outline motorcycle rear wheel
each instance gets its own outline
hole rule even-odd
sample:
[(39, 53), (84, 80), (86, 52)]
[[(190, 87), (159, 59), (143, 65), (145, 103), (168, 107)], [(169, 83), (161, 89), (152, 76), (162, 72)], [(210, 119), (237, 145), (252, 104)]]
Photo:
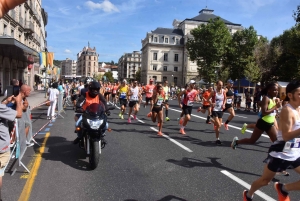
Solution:
[(92, 170), (96, 169), (98, 165), (100, 157), (99, 150), (99, 143), (98, 141), (94, 141), (90, 140), (90, 151), (89, 160), (90, 166)]

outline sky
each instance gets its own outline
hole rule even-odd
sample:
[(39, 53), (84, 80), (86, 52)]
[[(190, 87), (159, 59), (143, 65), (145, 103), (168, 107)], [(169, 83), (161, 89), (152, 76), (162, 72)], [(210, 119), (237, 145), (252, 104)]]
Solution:
[(292, 16), (294, 11), (300, 3), (295, 0), (100, 0), (42, 0), (42, 6), (48, 14), (48, 23), (46, 27), (48, 51), (53, 52), (56, 60), (63, 60), (67, 58), (77, 60), (77, 54), (90, 43), (90, 47), (95, 47), (99, 56), (98, 60), (108, 62), (113, 61), (117, 63), (119, 59), (123, 54), (141, 50), (141, 42), (146, 36), (147, 32), (150, 32), (158, 27), (169, 28), (173, 28), (172, 24), (174, 19), (181, 20), (188, 18), (192, 18), (198, 15), (200, 10), (206, 8), (214, 10), (214, 14), (234, 23), (240, 24), (246, 28), (252, 25), (259, 35), (265, 36), (270, 40), (274, 37), (278, 36), (296, 24)]

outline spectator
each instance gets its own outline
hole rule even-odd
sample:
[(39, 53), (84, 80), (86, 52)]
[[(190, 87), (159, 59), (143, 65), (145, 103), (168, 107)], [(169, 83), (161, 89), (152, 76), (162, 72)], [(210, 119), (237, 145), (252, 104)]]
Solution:
[(55, 109), (59, 92), (57, 88), (58, 88), (58, 83), (56, 82), (54, 83), (53, 83), (52, 87), (48, 89), (48, 92), (47, 93), (49, 98), (50, 104), (49, 108), (48, 106), (47, 119), (50, 120), (50, 111), (51, 113), (51, 119), (54, 119), (55, 113)]
[[(9, 149), (10, 141), (10, 137), (7, 122), (7, 120), (12, 121), (16, 118), (21, 118), (22, 116), (22, 98), (20, 93), (17, 97), (12, 97), (13, 101), (16, 103), (16, 110), (13, 110), (9, 108), (5, 105), (4, 104), (0, 104), (0, 132), (0, 168), (3, 169), (8, 164), (10, 157), (10, 147)], [(1, 196), (2, 182), (2, 178), (4, 175), (4, 171), (1, 171), (0, 178), (0, 200), (2, 200)]]
[(257, 88), (257, 89), (254, 95), (253, 100), (253, 111), (255, 112), (259, 112), (260, 108), (259, 104), (258, 104), (261, 100), (261, 88)]
[(246, 90), (245, 97), (246, 109), (244, 110), (250, 112), (251, 104), (252, 101), (250, 93), (247, 91)]

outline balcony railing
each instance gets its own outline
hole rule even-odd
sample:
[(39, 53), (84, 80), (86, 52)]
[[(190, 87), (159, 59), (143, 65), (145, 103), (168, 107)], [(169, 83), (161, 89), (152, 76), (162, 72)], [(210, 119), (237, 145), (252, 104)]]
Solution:
[(28, 21), (26, 21), (24, 28), (26, 32), (30, 32), (33, 33), (34, 31), (34, 26), (32, 22)]

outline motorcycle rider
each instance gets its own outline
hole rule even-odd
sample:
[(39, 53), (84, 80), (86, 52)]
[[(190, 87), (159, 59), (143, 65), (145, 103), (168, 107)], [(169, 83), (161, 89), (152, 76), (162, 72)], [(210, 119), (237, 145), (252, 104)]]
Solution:
[[(101, 87), (98, 81), (93, 81), (89, 83), (89, 87), (87, 92), (81, 96), (79, 98), (76, 105), (76, 112), (78, 112), (83, 113), (89, 105), (93, 104), (94, 103), (103, 103), (105, 107), (106, 113), (109, 117), (110, 113), (108, 110), (107, 103), (103, 95), (99, 93), (100, 87)], [(78, 137), (73, 141), (74, 144), (78, 144), (82, 137), (83, 137), (81, 132), (77, 132)], [(82, 114), (76, 114), (76, 116), (78, 119), (76, 123), (76, 127), (79, 125), (82, 119)], [(108, 124), (106, 124), (106, 128), (108, 128)]]

